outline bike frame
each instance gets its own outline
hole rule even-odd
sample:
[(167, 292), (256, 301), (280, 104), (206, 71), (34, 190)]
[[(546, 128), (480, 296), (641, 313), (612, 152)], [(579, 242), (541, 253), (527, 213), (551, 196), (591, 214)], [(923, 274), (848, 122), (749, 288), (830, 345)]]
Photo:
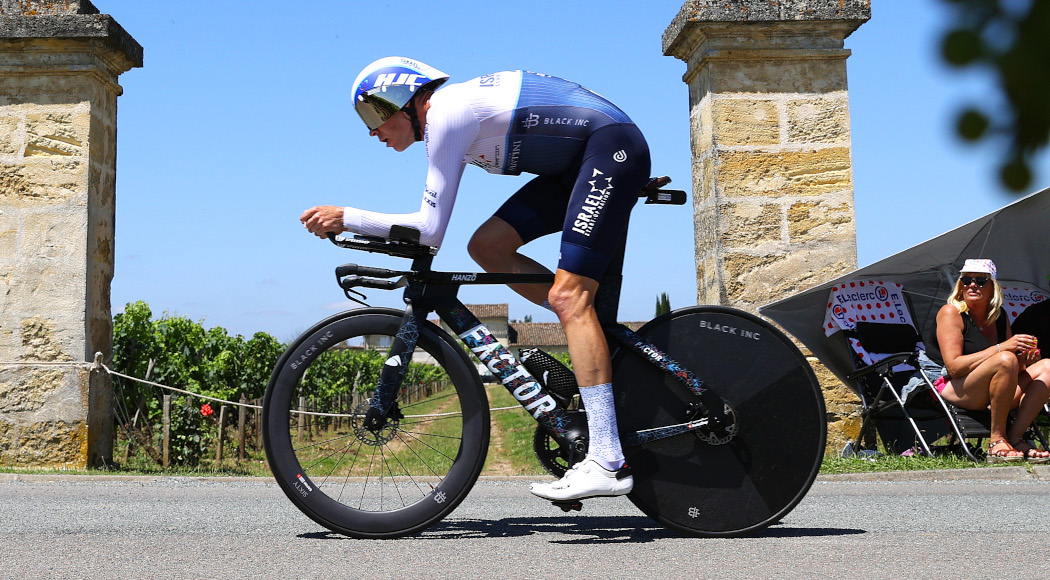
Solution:
[[(586, 433), (586, 421), (580, 414), (573, 414), (559, 406), (543, 384), (536, 380), (457, 297), (459, 285), (553, 283), (553, 274), (497, 274), (466, 272), (439, 272), (430, 270), (433, 256), (414, 256), (411, 272), (380, 271), (386, 274), (402, 274), (407, 284), (404, 294), (406, 309), (401, 326), (391, 345), (365, 421), (366, 427), (378, 429), (393, 415), (394, 404), (422, 328), (430, 312), (435, 312), (460, 339), (464, 346), (482, 362), (521, 405), (559, 444), (571, 447), (576, 433)], [(618, 344), (631, 350), (675, 379), (696, 395), (700, 403), (692, 418), (677, 424), (620, 435), (622, 444), (627, 447), (708, 427), (720, 426), (730, 421), (728, 409), (722, 399), (710, 392), (695, 374), (672, 359), (644, 337), (615, 321), (620, 288), (623, 253), (622, 247), (600, 286), (596, 298), (596, 309), (610, 345)], [(373, 273), (381, 270), (349, 265), (342, 267), (355, 272)]]

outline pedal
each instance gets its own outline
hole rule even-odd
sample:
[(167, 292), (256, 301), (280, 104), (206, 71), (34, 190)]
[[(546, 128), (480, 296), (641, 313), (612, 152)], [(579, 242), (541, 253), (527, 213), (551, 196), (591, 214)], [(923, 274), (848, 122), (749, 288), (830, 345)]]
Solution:
[(576, 511), (581, 511), (582, 507), (582, 502), (579, 500), (565, 500), (561, 501), (552, 501), (552, 505), (559, 507), (563, 512)]

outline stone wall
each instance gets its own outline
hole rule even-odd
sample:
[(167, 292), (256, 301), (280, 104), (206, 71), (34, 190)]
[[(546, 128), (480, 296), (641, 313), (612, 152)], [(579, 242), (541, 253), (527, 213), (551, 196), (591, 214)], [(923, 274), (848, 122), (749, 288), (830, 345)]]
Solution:
[[(871, 16), (868, 0), (782, 0), (696, 0), (685, 3), (664, 36), (664, 53), (686, 61), (692, 143), (696, 272), (699, 303), (730, 305), (754, 312), (760, 306), (853, 270), (857, 266), (846, 62), (849, 53), (842, 40)], [(857, 428), (858, 399), (814, 358), (809, 357), (824, 387), (829, 419), (829, 449), (839, 447)]]
[(142, 63), (141, 48), (109, 16), (101, 15), (88, 0), (46, 2), (34, 0), (2, 0), (0, 7), (0, 363), (0, 446), (0, 465), (78, 467), (104, 462), (112, 453), (112, 396), (108, 374), (89, 371), (84, 363), (93, 360), (96, 352), (109, 356), (112, 340), (110, 284), (113, 277), (117, 98), (123, 91), (116, 81), (118, 74)]

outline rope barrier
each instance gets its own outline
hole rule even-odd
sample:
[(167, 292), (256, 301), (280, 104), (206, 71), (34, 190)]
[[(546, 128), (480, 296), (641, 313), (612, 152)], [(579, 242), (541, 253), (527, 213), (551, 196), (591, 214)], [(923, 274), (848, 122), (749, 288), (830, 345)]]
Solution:
[(261, 405), (255, 405), (230, 401), (204, 395), (146, 380), (134, 377), (111, 370), (103, 364), (102, 368), (107, 371), (110, 375), (168, 390), (186, 395), (229, 405), (255, 409), (262, 409)]
[(0, 367), (63, 367), (80, 368), (88, 370), (96, 370), (94, 363), (68, 361), (70, 362), (60, 361), (0, 361)]
[[(113, 376), (190, 396), (223, 404), (261, 410), (263, 406), (225, 400), (135, 377), (112, 370), (103, 363), (103, 356), (101, 352), (97, 352), (93, 362), (63, 361), (0, 361), (0, 367), (10, 366), (25, 367), (62, 367), (86, 369), (92, 372), (103, 370)], [(329, 417), (349, 417), (352, 415), (303, 411), (291, 411), (298, 414)], [(457, 413), (443, 413), (427, 415), (406, 415), (405, 418), (428, 418), (453, 415)], [(498, 412), (523, 408), (521, 406), (515, 405), (506, 407), (490, 408), (490, 412)]]

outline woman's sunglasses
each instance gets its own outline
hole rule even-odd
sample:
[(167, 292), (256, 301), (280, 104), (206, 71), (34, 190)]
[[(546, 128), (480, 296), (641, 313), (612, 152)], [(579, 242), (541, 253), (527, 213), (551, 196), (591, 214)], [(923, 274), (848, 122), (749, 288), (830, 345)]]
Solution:
[(962, 276), (960, 280), (963, 286), (966, 287), (970, 286), (972, 283), (976, 283), (977, 287), (982, 288), (988, 282), (988, 278), (982, 276), (976, 277), (966, 276)]

